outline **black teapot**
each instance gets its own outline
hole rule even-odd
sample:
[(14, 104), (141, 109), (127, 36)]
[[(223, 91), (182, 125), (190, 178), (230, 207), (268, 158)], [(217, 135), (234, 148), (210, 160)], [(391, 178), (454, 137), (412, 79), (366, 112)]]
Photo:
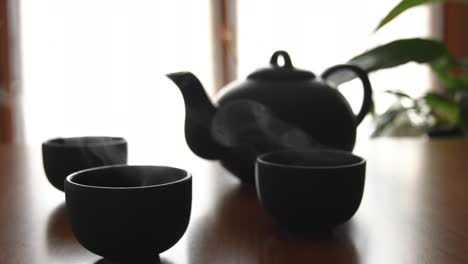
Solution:
[[(187, 144), (194, 153), (203, 158), (220, 160), (224, 167), (245, 182), (253, 182), (255, 157), (263, 152), (273, 151), (285, 148), (307, 148), (322, 147), (352, 151), (356, 137), (356, 128), (370, 110), (372, 102), (372, 92), (370, 82), (365, 71), (356, 66), (346, 64), (334, 66), (328, 69), (318, 78), (311, 72), (293, 67), (290, 57), (286, 51), (275, 51), (270, 60), (270, 66), (251, 73), (245, 81), (230, 83), (219, 92), (216, 106), (211, 102), (199, 80), (192, 73), (186, 72), (171, 73), (167, 75), (180, 89), (184, 98), (186, 110), (185, 133)], [(364, 90), (363, 105), (356, 116), (347, 101), (340, 92), (327, 82), (327, 78), (334, 73), (343, 70), (352, 71), (361, 80)], [(281, 56), (284, 62), (282, 66), (278, 63)], [(285, 136), (291, 140), (281, 143)], [(291, 139), (291, 134), (296, 136), (299, 140)]]

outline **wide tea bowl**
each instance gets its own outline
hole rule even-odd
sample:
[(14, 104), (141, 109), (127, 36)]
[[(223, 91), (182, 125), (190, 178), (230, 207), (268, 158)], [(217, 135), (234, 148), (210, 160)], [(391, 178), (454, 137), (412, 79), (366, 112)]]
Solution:
[(86, 249), (109, 260), (119, 263), (155, 263), (159, 258), (159, 254), (173, 246), (184, 234), (189, 222), (191, 211), (192, 185), (192, 177), (190, 173), (184, 170), (170, 167), (116, 165), (89, 169), (77, 172), (67, 177), (65, 183), (66, 204), (68, 211), (72, 231), (77, 239)]
[(256, 186), (257, 194), (263, 207), (276, 223), (291, 234), (306, 235), (321, 235), (329, 233), (335, 227), (345, 222), (351, 218), (359, 207), (364, 190), (366, 161), (362, 158), (345, 151), (331, 150), (314, 150), (310, 151), (282, 151), (263, 154), (258, 157), (256, 163)]
[(84, 169), (108, 165), (127, 164), (127, 142), (124, 138), (118, 137), (96, 136), (87, 136), (85, 137), (55, 138), (44, 142), (42, 145), (43, 164), (46, 175), (50, 183), (59, 190), (63, 191), (65, 178), (72, 173)]

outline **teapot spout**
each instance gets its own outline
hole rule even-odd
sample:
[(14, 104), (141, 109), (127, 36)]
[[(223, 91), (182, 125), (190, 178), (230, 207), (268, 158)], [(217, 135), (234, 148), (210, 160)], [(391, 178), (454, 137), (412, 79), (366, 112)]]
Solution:
[(207, 159), (220, 159), (223, 151), (222, 147), (215, 142), (211, 135), (211, 127), (212, 121), (216, 112), (216, 108), (211, 102), (202, 85), (198, 78), (193, 74), (189, 72), (178, 72), (167, 74), (167, 77), (173, 81), (179, 88), (183, 96), (185, 107), (185, 135), (186, 141), (190, 149), (198, 156)]

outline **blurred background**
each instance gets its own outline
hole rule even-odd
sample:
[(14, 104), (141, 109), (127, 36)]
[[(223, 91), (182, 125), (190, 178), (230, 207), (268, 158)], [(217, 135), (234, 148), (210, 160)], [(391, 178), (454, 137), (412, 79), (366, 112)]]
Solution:
[[(204, 0), (194, 1), (182, 0), (162, 1), (140, 0), (20, 0), (1, 0), (1, 106), (1, 141), (37, 145), (48, 138), (62, 136), (105, 135), (124, 136), (135, 145), (157, 148), (158, 141), (170, 141), (174, 144), (185, 145), (183, 138), (184, 105), (178, 89), (165, 77), (166, 72), (191, 71), (197, 75), (211, 95), (232, 80), (243, 79), (251, 72), (268, 64), (271, 54), (280, 49), (288, 51), (295, 66), (319, 74), (328, 67), (345, 62), (368, 49), (397, 39), (422, 37), (442, 40), (461, 51), (466, 35), (465, 10), (452, 3), (440, 3), (412, 8), (376, 33), (377, 23), (400, 1), (394, 0), (359, 0), (355, 1), (335, 0), (320, 1), (284, 0), (260, 0), (252, 1)], [(386, 110), (395, 99), (382, 91), (393, 89), (417, 96), (436, 88), (437, 84), (426, 65), (409, 63), (393, 70), (374, 73), (370, 75), (374, 89), (377, 113)], [(352, 81), (339, 87), (354, 109), (358, 109), (362, 96), (359, 84)], [(359, 138), (368, 139), (373, 121), (370, 116), (359, 129)]]

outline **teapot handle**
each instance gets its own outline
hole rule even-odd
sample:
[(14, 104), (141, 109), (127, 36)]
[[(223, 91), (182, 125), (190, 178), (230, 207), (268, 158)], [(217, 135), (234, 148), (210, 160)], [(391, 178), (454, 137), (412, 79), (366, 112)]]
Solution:
[(372, 105), (372, 90), (370, 82), (367, 74), (364, 70), (357, 66), (349, 64), (341, 64), (343, 65), (338, 65), (330, 67), (322, 73), (321, 77), (325, 80), (331, 75), (336, 72), (342, 70), (349, 70), (355, 73), (361, 81), (363, 85), (364, 91), (364, 95), (363, 102), (361, 108), (356, 117), (357, 121), (357, 124), (360, 124), (361, 122), (371, 109)]

